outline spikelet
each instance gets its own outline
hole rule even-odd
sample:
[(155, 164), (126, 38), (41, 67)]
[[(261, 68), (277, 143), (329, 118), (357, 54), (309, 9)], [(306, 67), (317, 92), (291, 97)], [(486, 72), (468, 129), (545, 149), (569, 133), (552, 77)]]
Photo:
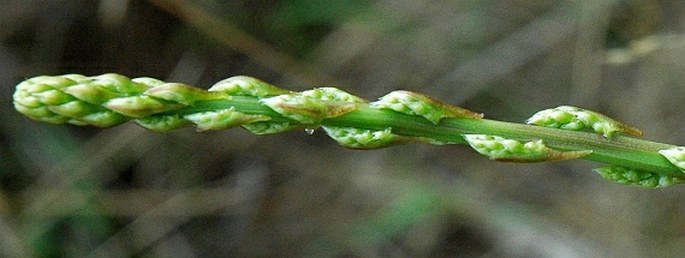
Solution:
[(593, 152), (588, 150), (582, 151), (569, 151), (565, 152), (559, 151), (549, 148), (540, 140), (523, 142), (498, 136), (479, 134), (465, 134), (464, 138), (472, 148), (481, 154), (489, 157), (494, 160), (512, 162), (533, 162), (556, 161), (581, 158)]
[(621, 133), (633, 136), (642, 136), (642, 131), (634, 127), (622, 123), (601, 114), (591, 111), (571, 106), (560, 106), (555, 108), (539, 111), (526, 121), (527, 124), (576, 131), (588, 129), (600, 134), (607, 138), (612, 138), (616, 133)]

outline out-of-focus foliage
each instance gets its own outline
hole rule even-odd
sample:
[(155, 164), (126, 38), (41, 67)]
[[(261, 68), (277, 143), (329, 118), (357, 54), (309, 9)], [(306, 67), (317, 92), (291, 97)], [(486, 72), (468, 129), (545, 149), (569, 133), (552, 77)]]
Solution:
[(11, 108), (11, 95), (17, 82), (39, 74), (80, 73), (90, 75), (115, 72), (134, 77), (147, 76), (207, 87), (224, 78), (244, 73), (293, 90), (332, 84), (369, 100), (399, 88), (419, 92), (500, 119), (521, 122), (538, 110), (565, 104), (596, 110), (644, 129), (646, 138), (677, 144), (685, 139), (685, 90), (685, 2), (673, 0), (561, 1), (404, 0), (304, 1), (134, 0), (62, 1), (0, 0), (0, 77), (0, 256), (101, 256), (187, 257), (197, 256), (445, 256), (655, 257), (676, 256), (685, 252), (685, 229), (681, 217), (685, 190), (678, 187), (650, 191), (599, 181), (589, 162), (575, 161), (546, 164), (501, 164), (488, 161), (467, 147), (410, 145), (370, 151), (344, 149), (317, 131), (258, 137), (239, 130), (197, 133), (191, 129), (159, 134), (128, 124), (107, 130), (40, 124), (22, 117)]

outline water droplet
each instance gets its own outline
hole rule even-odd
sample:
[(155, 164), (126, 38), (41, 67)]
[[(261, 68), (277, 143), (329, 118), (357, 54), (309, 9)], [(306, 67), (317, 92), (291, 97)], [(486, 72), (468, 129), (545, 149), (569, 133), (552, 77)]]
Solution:
[(305, 131), (308, 135), (312, 135), (315, 131), (315, 129), (313, 128), (306, 128), (304, 129)]

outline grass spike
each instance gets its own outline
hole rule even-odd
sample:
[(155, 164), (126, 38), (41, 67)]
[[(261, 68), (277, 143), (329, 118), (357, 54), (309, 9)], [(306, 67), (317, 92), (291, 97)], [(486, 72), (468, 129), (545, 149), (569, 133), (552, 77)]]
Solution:
[(240, 126), (258, 135), (284, 132), (295, 129), (323, 127), (329, 136), (344, 146), (352, 148), (372, 149), (407, 143), (448, 144), (468, 144), (477, 151), (499, 161), (536, 162), (564, 160), (581, 158), (602, 163), (607, 167), (597, 169), (598, 173), (609, 180), (625, 184), (652, 187), (664, 187), (685, 181), (685, 147), (638, 139), (643, 132), (598, 113), (570, 106), (563, 106), (538, 112), (526, 122), (532, 125), (484, 119), (481, 114), (440, 102), (422, 94), (406, 91), (394, 91), (372, 103), (334, 87), (322, 87), (300, 92), (288, 91), (251, 77), (238, 76), (223, 80), (206, 90), (179, 83), (171, 83), (147, 77), (133, 78), (111, 73), (97, 76), (70, 74), (58, 76), (37, 76), (18, 83), (13, 96), (15, 110), (34, 120), (56, 124), (91, 125), (101, 127), (109, 127), (132, 120), (141, 126), (155, 132), (164, 132), (187, 126), (195, 126), (198, 131), (227, 129)]

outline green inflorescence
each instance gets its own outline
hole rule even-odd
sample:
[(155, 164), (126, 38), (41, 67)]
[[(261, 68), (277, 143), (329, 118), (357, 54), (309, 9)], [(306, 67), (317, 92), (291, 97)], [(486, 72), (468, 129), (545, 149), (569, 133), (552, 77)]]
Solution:
[[(358, 149), (375, 149), (393, 145), (419, 142), (438, 145), (451, 144), (467, 144), (480, 153), (494, 160), (517, 162), (540, 162), (584, 158), (612, 165), (595, 170), (603, 177), (619, 183), (650, 187), (661, 187), (682, 183), (685, 179), (685, 148), (633, 138), (642, 135), (641, 131), (595, 112), (569, 106), (563, 106), (538, 112), (527, 121), (528, 125), (483, 119), (481, 114), (443, 103), (424, 95), (408, 91), (394, 91), (372, 103), (334, 87), (322, 87), (300, 92), (288, 91), (251, 77), (237, 76), (220, 81), (207, 90), (200, 89), (181, 83), (171, 83), (147, 77), (131, 78), (116, 74), (105, 74), (91, 77), (74, 74), (57, 76), (38, 76), (19, 83), (13, 96), (16, 110), (32, 119), (55, 124), (91, 125), (101, 127), (110, 127), (130, 120), (151, 131), (162, 132), (193, 125), (198, 131), (227, 129), (240, 126), (255, 134), (269, 134), (305, 128), (312, 129), (322, 127), (330, 137), (343, 146)], [(595, 133), (604, 135), (598, 138)]]

